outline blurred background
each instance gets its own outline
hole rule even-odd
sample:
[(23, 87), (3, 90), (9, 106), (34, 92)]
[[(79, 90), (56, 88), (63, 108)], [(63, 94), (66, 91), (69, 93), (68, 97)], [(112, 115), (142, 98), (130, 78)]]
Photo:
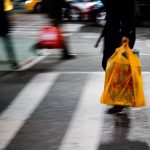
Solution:
[[(104, 7), (100, 0), (66, 0), (70, 7), (68, 8), (63, 8), (62, 19), (63, 17), (62, 27), (64, 31), (66, 38), (69, 38), (69, 43), (73, 53), (84, 53), (88, 54), (89, 52), (93, 54), (99, 50), (93, 49), (93, 46), (102, 30), (105, 23), (105, 17), (106, 15)], [(28, 50), (32, 47), (36, 41), (39, 29), (47, 23), (47, 18), (43, 13), (41, 8), (42, 0), (5, 0), (5, 11), (9, 12), (9, 17), (12, 25), (11, 32), (12, 37), (14, 45), (14, 49), (19, 63), (23, 64), (27, 61), (34, 57), (32, 52)], [(150, 25), (150, 0), (136, 0), (136, 24), (138, 28), (139, 35), (149, 32), (147, 29)], [(9, 68), (7, 62), (5, 51), (2, 44), (0, 44), (0, 69), (8, 70)], [(92, 50), (86, 49), (88, 48), (83, 48), (83, 44), (86, 39), (90, 40), (90, 46)], [(74, 46), (75, 41), (82, 37), (82, 43), (80, 39), (77, 44)], [(76, 45), (79, 45), (76, 49)], [(79, 35), (82, 34), (82, 36)], [(57, 49), (56, 51), (54, 53), (56, 53)]]
[[(105, 12), (104, 7), (101, 1), (99, 0), (66, 0), (70, 5), (69, 12), (70, 12), (69, 14), (65, 14), (65, 10), (66, 11), (64, 8), (64, 14), (63, 12), (64, 19), (68, 19), (70, 21), (85, 21), (85, 20), (89, 21), (93, 21), (97, 24), (100, 25), (104, 25), (105, 21)], [(41, 4), (42, 0), (13, 0), (14, 8), (15, 10), (19, 10), (19, 9), (26, 12), (33, 12), (37, 13), (41, 12)], [(136, 0), (136, 11), (137, 23), (139, 23), (139, 24), (146, 20), (148, 20), (150, 16), (150, 2), (147, 0)], [(10, 4), (6, 4), (8, 5)], [(6, 6), (8, 7), (10, 6)]]
[(140, 54), (140, 59), (142, 63), (142, 68), (145, 96), (147, 103), (146, 107), (138, 108), (131, 108), (127, 114), (115, 116), (103, 113), (110, 107), (99, 104), (99, 99), (103, 90), (104, 82), (104, 71), (101, 65), (103, 46), (103, 40), (96, 49), (94, 46), (103, 29), (106, 15), (104, 7), (100, 0), (68, 0), (67, 3), (71, 6), (67, 9), (63, 8), (61, 27), (69, 48), (70, 53), (76, 55), (75, 59), (65, 60), (60, 60), (60, 49), (40, 49), (38, 55), (30, 51), (39, 38), (39, 30), (50, 22), (47, 17), (41, 10), (41, 4), (42, 0), (5, 0), (5, 10), (9, 15), (11, 26), (9, 34), (12, 40), (13, 47), (17, 61), (21, 67), (18, 69), (12, 69), (9, 64), (4, 44), (1, 37), (0, 40), (0, 128), (0, 150), (78, 150), (119, 150), (130, 150), (149, 150), (150, 144), (150, 114), (150, 54), (150, 0), (136, 0), (136, 24), (137, 28), (135, 48), (139, 50)]

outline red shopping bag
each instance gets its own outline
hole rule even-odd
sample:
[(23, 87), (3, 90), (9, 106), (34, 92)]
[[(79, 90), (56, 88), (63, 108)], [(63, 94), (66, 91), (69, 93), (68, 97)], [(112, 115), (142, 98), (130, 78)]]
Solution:
[(41, 29), (40, 32), (38, 44), (38, 48), (63, 48), (64, 42), (64, 41), (61, 29), (60, 28), (55, 26), (49, 25), (50, 26), (46, 26)]

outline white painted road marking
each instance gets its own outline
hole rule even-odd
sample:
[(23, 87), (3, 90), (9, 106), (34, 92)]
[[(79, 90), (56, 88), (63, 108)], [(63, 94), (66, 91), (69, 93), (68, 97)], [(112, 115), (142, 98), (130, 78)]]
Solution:
[(95, 150), (97, 145), (97, 143), (99, 143), (101, 131), (103, 123), (103, 116), (104, 106), (99, 103), (100, 96), (103, 89), (104, 73), (93, 73), (89, 75), (89, 76), (83, 90), (78, 106), (74, 113), (72, 120), (60, 146), (59, 150)]
[(46, 95), (49, 89), (50, 89), (57, 78), (59, 74), (57, 73), (42, 73), (44, 74), (40, 74), (34, 77), (26, 87), (22, 90), (8, 107), (0, 116), (0, 150), (2, 150), (6, 147), (16, 134), (18, 131), (29, 117), (43, 99)]

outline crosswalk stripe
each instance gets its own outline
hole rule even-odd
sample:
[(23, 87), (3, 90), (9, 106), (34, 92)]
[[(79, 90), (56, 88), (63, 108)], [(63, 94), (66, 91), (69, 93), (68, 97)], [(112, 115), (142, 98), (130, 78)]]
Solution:
[(30, 83), (25, 86), (25, 87), (17, 96), (13, 101), (11, 105), (0, 115), (0, 150), (2, 150), (6, 147), (16, 134), (17, 132), (22, 126), (31, 114), (43, 99), (46, 95), (48, 91), (52, 86), (57, 78), (59, 74), (57, 73), (44, 73), (36, 76), (30, 81)]
[(150, 83), (150, 79), (149, 81), (150, 73), (150, 72), (142, 72), (143, 83), (144, 93), (146, 101), (146, 107), (148, 107), (149, 109), (150, 105), (150, 99), (149, 101), (150, 95), (150, 87), (149, 89), (150, 85), (149, 87)]
[[(27, 16), (24, 18), (20, 20), (15, 20), (13, 23), (13, 28), (11, 28), (11, 34), (14, 35), (37, 35), (37, 33), (41, 27), (43, 27), (48, 24), (48, 19), (43, 16), (44, 15), (34, 16), (34, 14), (32, 18), (31, 15), (29, 18), (29, 15), (27, 20), (26, 17), (27, 17)], [(73, 33), (79, 31), (79, 29), (83, 26), (85, 25), (78, 23), (80, 24), (74, 24), (70, 23), (68, 24), (62, 25), (62, 28), (64, 32), (69, 32)], [(28, 22), (26, 21), (28, 20), (31, 21), (32, 19), (32, 22)]]
[(100, 135), (102, 127), (101, 127), (103, 123), (103, 113), (102, 113), (105, 107), (104, 106), (99, 104), (99, 99), (100, 95), (103, 90), (103, 87), (104, 73), (93, 73), (91, 74), (90, 74), (84, 87), (83, 94), (82, 92), (81, 97), (77, 108), (74, 113), (72, 120), (66, 133), (60, 146), (59, 150), (84, 150), (82, 149), (91, 150), (95, 150), (97, 145), (96, 145), (100, 139)]

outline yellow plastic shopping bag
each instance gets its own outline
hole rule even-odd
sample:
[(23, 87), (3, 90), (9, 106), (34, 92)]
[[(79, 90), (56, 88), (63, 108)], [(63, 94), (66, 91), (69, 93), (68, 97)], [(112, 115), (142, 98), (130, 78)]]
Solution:
[[(137, 55), (134, 54), (130, 48), (129, 49), (128, 43), (124, 43), (121, 47), (118, 48), (115, 52), (109, 59), (107, 63), (107, 66), (105, 75), (105, 79), (104, 90), (101, 97), (100, 102), (104, 104), (113, 105), (120, 105), (125, 106), (138, 107), (145, 106), (145, 100), (143, 87), (141, 69), (141, 63)], [(126, 56), (123, 55), (124, 52)]]

